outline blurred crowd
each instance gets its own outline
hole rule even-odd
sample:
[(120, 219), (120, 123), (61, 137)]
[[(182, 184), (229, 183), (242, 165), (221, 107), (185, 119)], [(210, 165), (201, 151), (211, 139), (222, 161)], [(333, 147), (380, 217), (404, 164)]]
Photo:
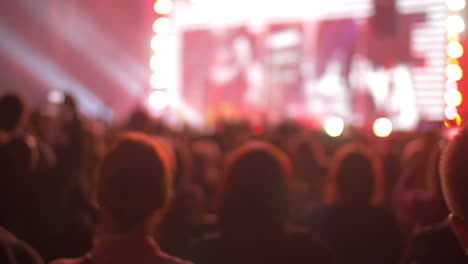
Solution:
[(353, 130), (341, 138), (332, 138), (292, 121), (285, 121), (280, 124), (255, 126), (243, 121), (220, 121), (213, 132), (205, 133), (187, 128), (173, 129), (160, 120), (152, 118), (142, 109), (136, 109), (124, 122), (108, 123), (81, 115), (74, 97), (66, 93), (63, 102), (44, 104), (32, 109), (21, 94), (9, 93), (0, 96), (0, 263), (88, 263), (304, 263), (414, 264), (435, 263), (467, 263), (465, 253), (451, 229), (448, 219), (449, 211), (444, 200), (439, 172), (439, 162), (445, 142), (439, 131), (401, 132), (384, 139), (367, 136)]

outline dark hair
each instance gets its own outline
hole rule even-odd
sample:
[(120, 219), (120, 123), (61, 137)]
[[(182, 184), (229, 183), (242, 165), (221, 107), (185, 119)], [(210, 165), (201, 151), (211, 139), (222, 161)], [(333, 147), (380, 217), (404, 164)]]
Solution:
[(465, 126), (451, 142), (447, 146), (444, 150), (441, 157), (440, 170), (442, 189), (444, 196), (450, 211), (457, 216), (465, 218), (468, 217), (468, 152), (468, 126)]
[(328, 180), (328, 190), (326, 200), (329, 202), (339, 202), (359, 204), (376, 205), (382, 203), (383, 193), (383, 175), (381, 161), (367, 148), (361, 145), (355, 144), (350, 144), (339, 149), (332, 162), (331, 169)]
[(219, 222), (223, 232), (229, 233), (248, 230), (256, 232), (283, 231), (285, 225), (288, 219), (289, 210), (288, 184), (291, 171), (291, 165), (286, 155), (280, 150), (269, 143), (259, 142), (249, 142), (232, 153), (224, 170), (224, 182), (220, 190), (218, 198), (219, 214)]
[(11, 93), (3, 95), (0, 99), (0, 130), (7, 132), (13, 132), (16, 130), (26, 122), (28, 109), (27, 110), (27, 105), (24, 97), (17, 93)]
[(156, 211), (163, 208), (166, 204), (171, 190), (171, 182), (169, 172), (169, 167), (167, 157), (162, 148), (156, 140), (143, 134), (137, 133), (127, 133), (120, 137), (105, 157), (101, 165), (99, 172), (99, 179), (97, 189), (97, 197), (99, 205), (103, 207), (109, 211), (115, 223), (121, 228), (130, 228), (143, 222)]

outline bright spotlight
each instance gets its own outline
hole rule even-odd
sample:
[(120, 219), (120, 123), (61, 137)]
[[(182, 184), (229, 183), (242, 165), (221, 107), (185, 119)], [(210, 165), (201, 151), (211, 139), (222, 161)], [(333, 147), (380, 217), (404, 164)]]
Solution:
[(458, 88), (458, 83), (455, 81), (453, 81), (447, 80), (445, 86), (446, 89), (449, 90), (457, 90)]
[(170, 13), (173, 9), (173, 5), (172, 0), (156, 0), (153, 7), (155, 12), (158, 14), (165, 15)]
[(163, 109), (169, 105), (169, 96), (167, 91), (161, 90), (156, 90), (158, 91), (154, 91), (149, 95), (148, 102), (150, 107), (155, 110), (159, 110)]
[(444, 99), (447, 106), (458, 107), (462, 102), (462, 95), (459, 90), (448, 90), (445, 92)]
[(446, 28), (449, 34), (458, 34), (463, 32), (465, 28), (465, 24), (463, 18), (458, 15), (451, 15), (453, 16), (449, 16), (446, 21)]
[(459, 11), (465, 8), (466, 3), (465, 0), (447, 0), (446, 3), (448, 8), (453, 11)]
[(156, 19), (153, 24), (153, 30), (156, 34), (161, 35), (167, 35), (171, 33), (172, 31), (173, 24), (172, 24), (171, 20), (165, 17), (161, 17), (157, 19)]
[(374, 134), (378, 137), (385, 137), (389, 136), (392, 132), (393, 128), (392, 121), (387, 118), (379, 118), (377, 119), (376, 119), (373, 125)]
[(161, 74), (163, 73), (167, 73), (168, 69), (167, 64), (167, 54), (161, 53), (157, 53), (159, 54), (153, 54), (151, 58), (150, 59), (150, 69)]
[(445, 110), (445, 116), (448, 120), (452, 120), (456, 119), (456, 118), (458, 115), (458, 111), (456, 107), (451, 106), (447, 106)]
[(155, 52), (159, 52), (167, 50), (167, 41), (166, 37), (158, 35), (155, 35), (151, 40), (151, 49)]
[(461, 67), (457, 64), (451, 64), (446, 66), (445, 72), (447, 79), (451, 81), (459, 81), (463, 76), (463, 71)]
[(324, 126), (325, 132), (331, 137), (336, 137), (340, 136), (343, 132), (344, 128), (344, 120), (338, 117), (331, 117), (326, 120)]
[(150, 77), (150, 84), (152, 88), (160, 90), (166, 88), (164, 83), (161, 79), (161, 74), (157, 73), (153, 73)]
[(48, 93), (48, 101), (51, 103), (56, 104), (60, 104), (64, 102), (65, 96), (63, 92), (58, 90), (53, 90)]
[(457, 41), (452, 41), (446, 45), (446, 51), (449, 57), (454, 58), (459, 58), (463, 55), (464, 51), (464, 50), (461, 44)]

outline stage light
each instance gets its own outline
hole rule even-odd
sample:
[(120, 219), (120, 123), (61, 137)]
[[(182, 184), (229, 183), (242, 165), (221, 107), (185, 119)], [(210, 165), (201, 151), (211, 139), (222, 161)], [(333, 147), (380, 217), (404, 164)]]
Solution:
[(166, 53), (156, 53), (158, 54), (153, 54), (150, 60), (150, 68), (152, 71), (160, 73), (160, 74), (164, 72), (165, 74), (169, 70), (167, 66), (168, 56), (168, 54)]
[(48, 93), (48, 101), (51, 103), (56, 104), (60, 104), (64, 102), (65, 96), (63, 92), (58, 90), (53, 90)]
[(163, 89), (167, 87), (161, 79), (161, 74), (155, 73), (153, 73), (150, 78), (150, 84), (152, 88), (157, 89)]
[(331, 137), (336, 137), (340, 136), (343, 132), (344, 128), (344, 120), (338, 117), (331, 117), (326, 120), (324, 126), (325, 132)]
[(167, 91), (161, 90), (155, 90), (157, 91), (153, 91), (149, 96), (148, 101), (150, 107), (155, 110), (159, 110), (163, 109), (169, 105), (169, 96)]
[(465, 24), (463, 18), (458, 15), (451, 15), (453, 16), (449, 16), (446, 21), (446, 28), (449, 34), (458, 34), (463, 32), (465, 28)]
[(377, 137), (385, 137), (389, 136), (392, 132), (393, 128), (392, 121), (387, 118), (380, 118), (376, 119), (373, 125), (373, 129), (374, 133)]
[(460, 106), (462, 102), (462, 94), (457, 90), (448, 90), (445, 92), (444, 99), (444, 100), (447, 106), (456, 107)]
[(166, 50), (167, 50), (168, 43), (167, 41), (167, 37), (162, 36), (158, 35), (155, 35), (151, 40), (151, 49), (155, 52), (163, 52)]
[(447, 80), (445, 86), (446, 90), (457, 90), (458, 88), (458, 83), (455, 81), (453, 81)]
[(463, 71), (459, 65), (457, 64), (450, 64), (446, 66), (445, 73), (448, 80), (453, 81), (459, 81), (463, 76)]
[(173, 4), (172, 0), (157, 0), (154, 4), (153, 9), (154, 7), (154, 11), (158, 14), (165, 15), (170, 13), (173, 9)]
[(445, 109), (445, 115), (446, 119), (450, 120), (454, 120), (457, 116), (458, 115), (458, 111), (456, 107), (451, 106), (447, 106)]
[(156, 34), (161, 35), (166, 35), (171, 33), (172, 32), (172, 28), (173, 26), (171, 20), (165, 17), (161, 17), (157, 19), (156, 19), (153, 24), (153, 30)]
[(453, 11), (459, 11), (465, 8), (466, 3), (465, 0), (447, 0), (446, 3), (448, 8)]
[(463, 47), (462, 46), (459, 42), (455, 41), (452, 41), (446, 45), (446, 51), (449, 57), (452, 58), (459, 58), (463, 55), (464, 51)]

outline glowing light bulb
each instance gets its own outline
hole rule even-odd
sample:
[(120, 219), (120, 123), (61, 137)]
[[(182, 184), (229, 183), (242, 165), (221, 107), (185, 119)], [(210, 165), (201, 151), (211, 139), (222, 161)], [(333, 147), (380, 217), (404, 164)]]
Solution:
[(151, 49), (155, 52), (159, 52), (167, 50), (168, 43), (167, 42), (167, 37), (159, 35), (155, 35), (151, 40)]
[(156, 34), (161, 35), (166, 35), (171, 33), (172, 31), (173, 25), (170, 19), (169, 19), (165, 17), (161, 17), (157, 19), (156, 19), (153, 24), (153, 30)]
[(324, 124), (324, 129), (327, 134), (331, 137), (336, 137), (340, 136), (343, 132), (344, 128), (344, 120), (338, 117), (331, 117), (326, 120)]
[(458, 34), (463, 32), (465, 28), (465, 24), (463, 18), (458, 15), (451, 15), (453, 16), (449, 16), (446, 21), (446, 28), (449, 34)]
[(457, 90), (458, 88), (458, 83), (455, 81), (447, 80), (445, 86), (446, 90)]
[(157, 0), (154, 4), (153, 9), (154, 7), (154, 11), (158, 14), (165, 15), (170, 13), (173, 9), (173, 4), (172, 0)]
[(447, 106), (456, 107), (460, 106), (462, 102), (462, 94), (457, 90), (448, 90), (445, 92), (444, 99)]
[(463, 71), (459, 65), (457, 64), (451, 64), (446, 66), (445, 72), (447, 79), (451, 81), (459, 81), (463, 76)]
[(152, 109), (159, 110), (166, 108), (169, 104), (169, 96), (167, 91), (161, 90), (156, 90), (158, 91), (153, 91), (149, 96), (148, 101), (149, 105)]
[(446, 3), (448, 8), (453, 11), (459, 11), (465, 8), (466, 3), (465, 0), (447, 0)]
[(459, 42), (456, 41), (452, 41), (446, 45), (446, 51), (449, 57), (454, 58), (459, 58), (463, 55), (464, 51), (463, 47), (462, 46)]
[(451, 106), (447, 106), (445, 109), (445, 116), (448, 120), (452, 120), (456, 119), (457, 115), (458, 115), (458, 111), (456, 107)]
[(150, 78), (150, 84), (152, 88), (157, 89), (162, 89), (166, 88), (166, 86), (164, 82), (161, 78), (162, 77), (161, 75), (157, 73), (153, 73)]
[(387, 118), (379, 118), (377, 119), (376, 119), (373, 125), (373, 129), (374, 133), (377, 137), (387, 137), (392, 133), (393, 127), (391, 120)]

